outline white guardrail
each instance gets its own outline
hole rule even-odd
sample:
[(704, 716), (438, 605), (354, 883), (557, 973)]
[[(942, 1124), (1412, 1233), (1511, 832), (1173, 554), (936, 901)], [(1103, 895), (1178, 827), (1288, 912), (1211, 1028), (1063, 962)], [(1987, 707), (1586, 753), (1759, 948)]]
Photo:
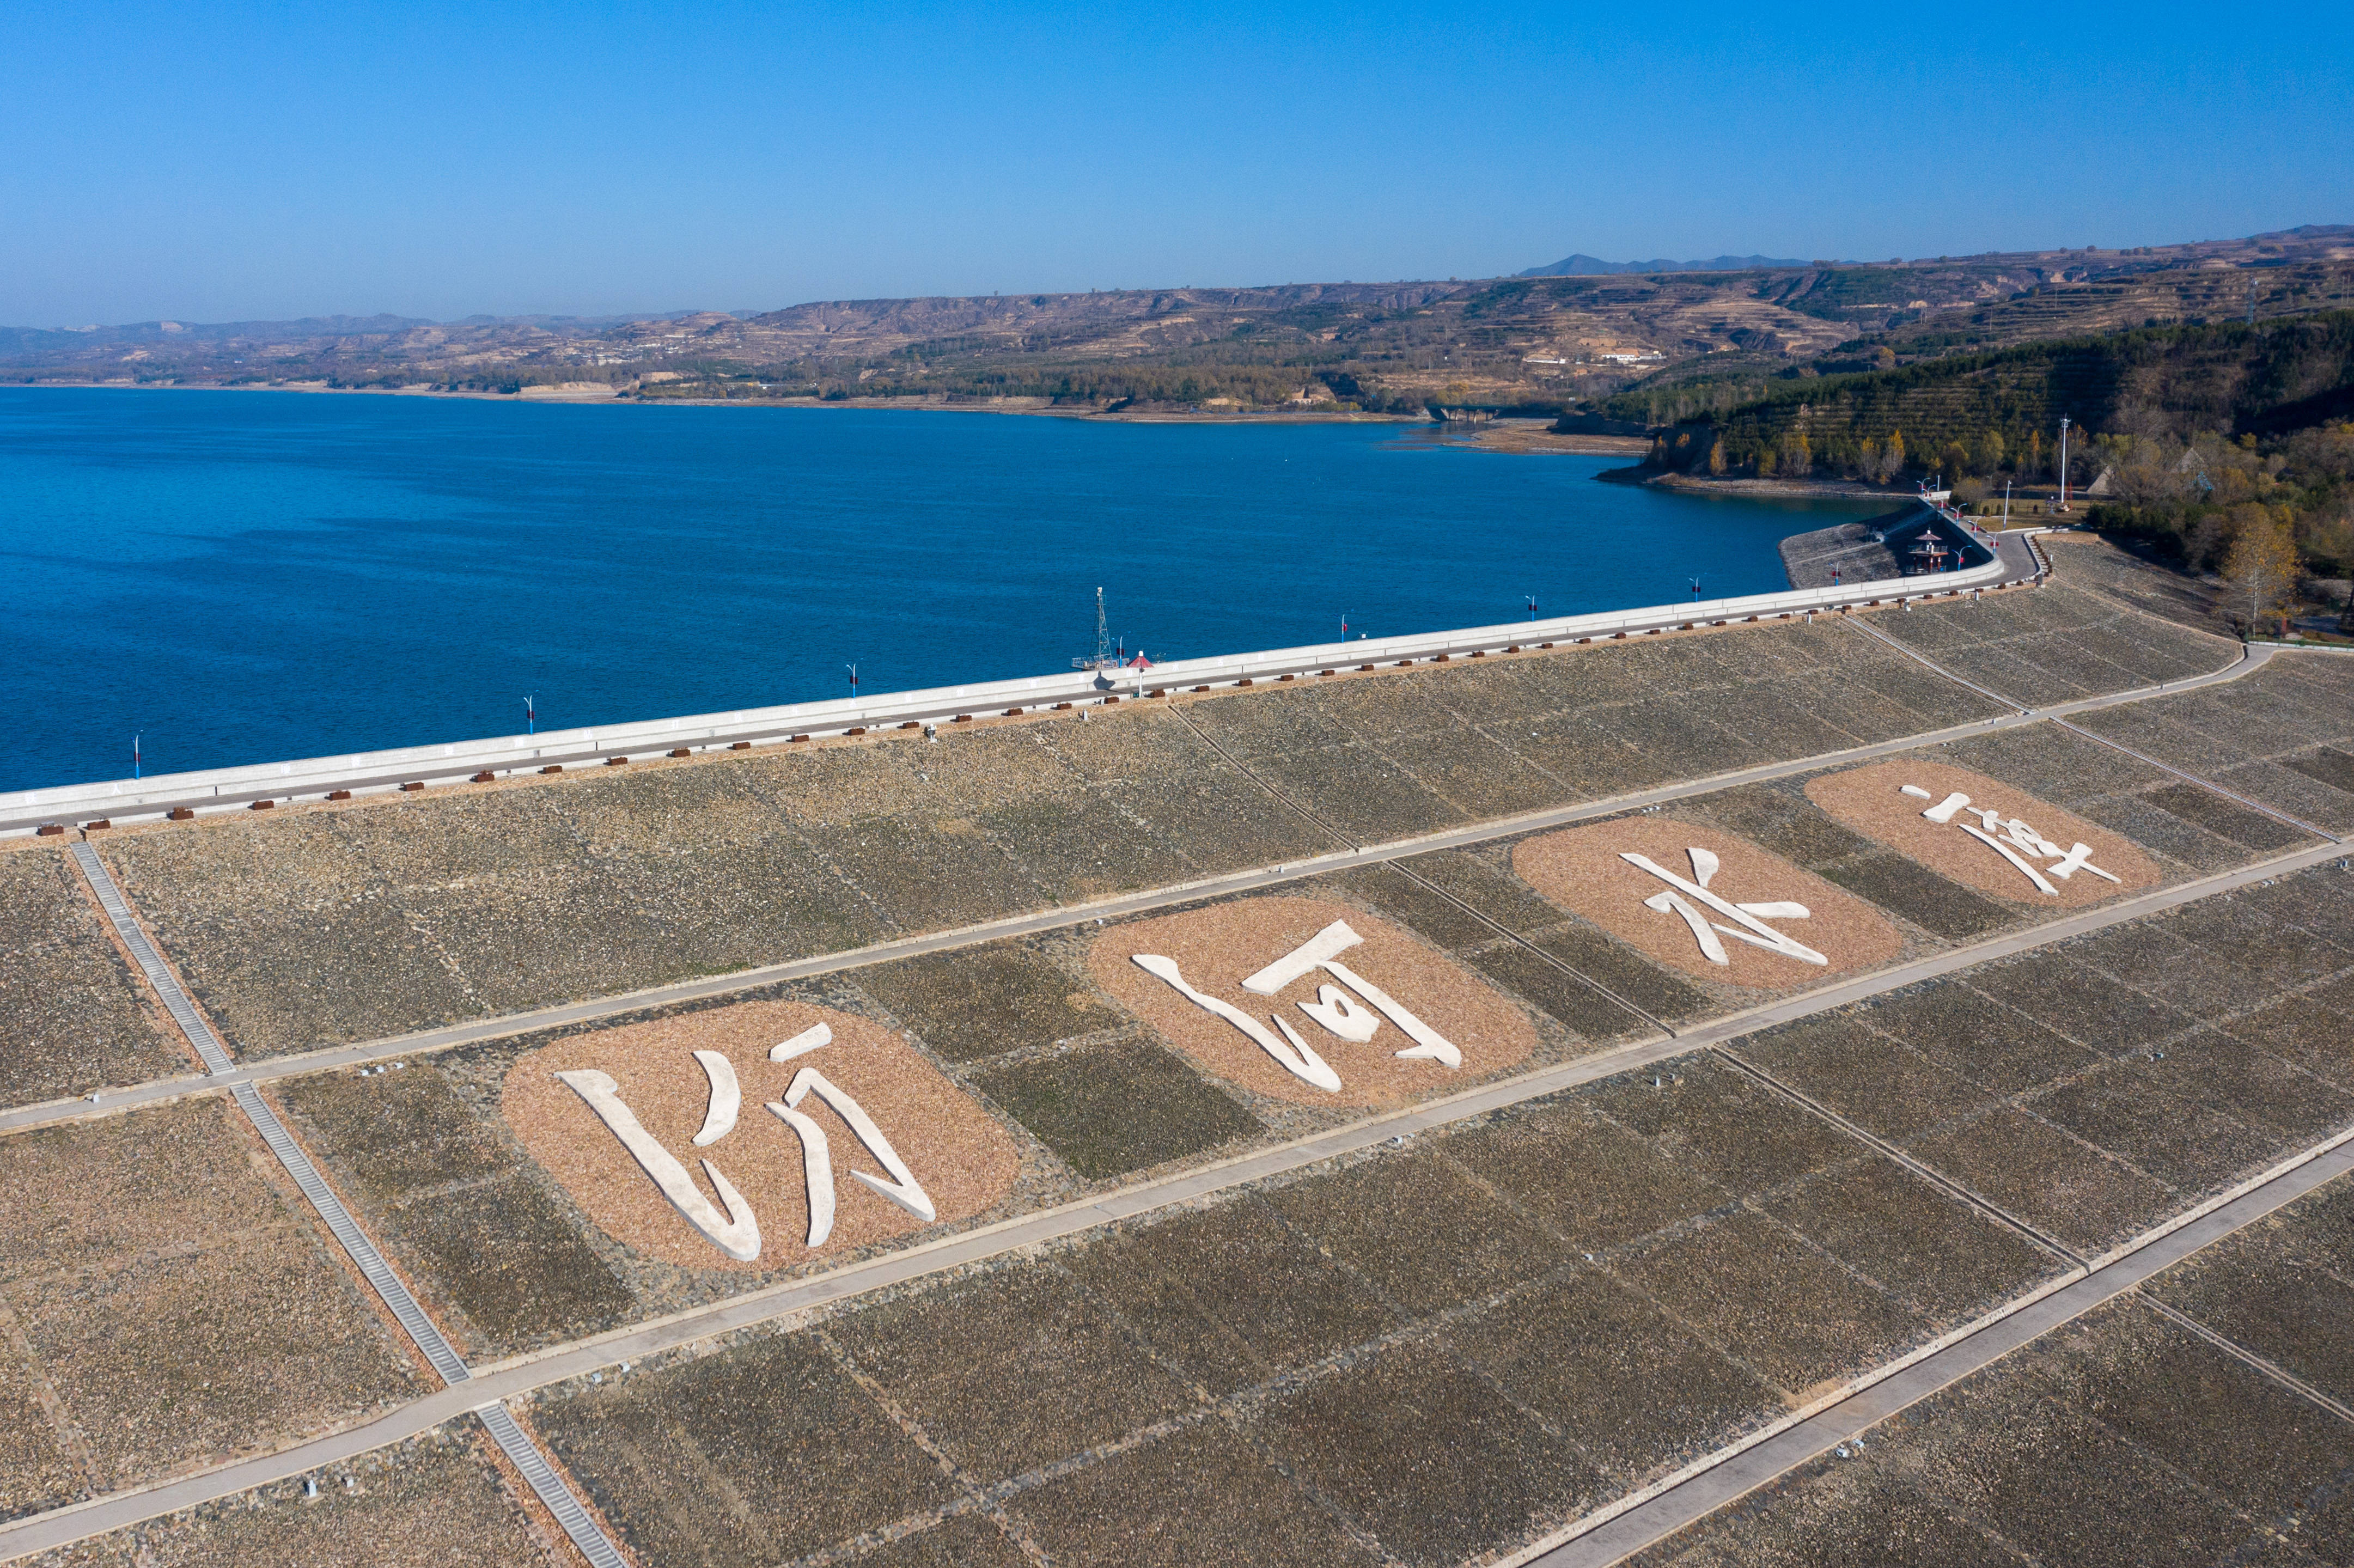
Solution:
[(634, 723), (0, 793), (0, 838), (64, 831), (69, 827), (251, 808), (258, 802), (396, 790), (633, 758), (728, 749), (1125, 701), (1150, 694), (1251, 684), (1255, 682), (1596, 641), (1665, 630), (1762, 620), (1950, 596), (2041, 576), (2009, 567), (1989, 542), (1990, 559), (1981, 566), (1940, 574), (1438, 632), (1177, 661), (1106, 676), (1090, 671)]

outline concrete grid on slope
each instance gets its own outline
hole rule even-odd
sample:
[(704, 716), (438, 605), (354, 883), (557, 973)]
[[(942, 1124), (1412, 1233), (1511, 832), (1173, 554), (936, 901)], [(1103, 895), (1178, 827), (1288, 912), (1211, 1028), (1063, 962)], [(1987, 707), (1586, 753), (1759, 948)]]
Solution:
[[(321, 1175), (303, 1150), (249, 1080), (228, 1085), (233, 1099), (363, 1277), (446, 1386), (455, 1387), (470, 1380), (470, 1370), (387, 1259)], [(72, 845), (76, 859), (119, 936), (134, 955), (147, 981), (216, 1075), (231, 1074), (235, 1065), (154, 949), (106, 869), (87, 843)], [(492, 1402), (471, 1407), (593, 1568), (625, 1568), (617, 1548), (501, 1404)]]
[[(1707, 1034), (1718, 1032), (1712, 1030), (1669, 1044), (1650, 1048), (1647, 1053), (1613, 1053), (1610, 1064), (1594, 1064), (1596, 1072), (1605, 1072), (1624, 1067), (1644, 1059), (1657, 1060), (1661, 1055), (1690, 1049)], [(1523, 831), (1531, 824), (1526, 821), (1500, 827), (1490, 827), (1484, 830), (1469, 830), (1444, 836), (1447, 839), (1461, 842), (1473, 842), (1502, 832)], [(1454, 1107), (1426, 1107), (1414, 1114), (1433, 1118), (1425, 1125), (1432, 1125), (1464, 1115), (1476, 1114), (1473, 1110), (1458, 1108)], [(279, 1071), (314, 1070), (326, 1064), (316, 1057), (273, 1065), (274, 1069), (268, 1075), (279, 1075)], [(2266, 872), (2276, 873), (2294, 861), (2301, 863), (2316, 857), (2309, 854), (2291, 857), (2280, 862), (2270, 863), (2249, 873), (2236, 874), (2236, 881), (2243, 882), (2254, 874)], [(2171, 900), (2178, 903), (2198, 892), (2215, 891), (2215, 886), (2226, 882), (2235, 882), (2234, 878), (2210, 879), (2210, 883), (2197, 885), (2194, 890), (2173, 890), (2181, 896)], [(1619, 801), (1607, 806), (1582, 808), (1576, 815), (1599, 815), (1625, 810), (1630, 802)], [(1432, 847), (1429, 842), (1418, 842), (1405, 849), (1391, 850), (1386, 853), (1350, 857), (1352, 863), (1356, 859), (1394, 858), (1395, 854)], [(1128, 1195), (1120, 1194), (1087, 1207), (1097, 1209), (1100, 1213), (1111, 1213), (1115, 1208), (1125, 1209), (1127, 1205), (1119, 1203), (1118, 1200)], [(1066, 924), (1076, 918), (1088, 917), (1085, 915), (1068, 911), (1057, 911), (1041, 923)], [(387, 1054), (398, 1050), (415, 1051), (420, 1048), (421, 1042), (412, 1040), (394, 1043), (384, 1047), (382, 1054)], [(1294, 1151), (1297, 1155), (1294, 1164), (1328, 1157), (1330, 1150), (1319, 1149), (1314, 1152)], [(1982, 951), (1958, 957), (1947, 955), (1953, 961), (1946, 964), (1945, 968), (1952, 968), (1989, 955)], [(930, 938), (930, 945), (949, 946), (981, 939), (977, 935), (960, 934), (960, 940)], [(1511, 1097), (1525, 1097), (1529, 1095), (1548, 1092), (1556, 1086), (1547, 1085), (1525, 1087), (1525, 1092)], [(1310, 874), (1314, 872), (1330, 868), (1329, 864), (1321, 863), (1312, 867), (1304, 866), (1289, 872), (1290, 875)], [(1724, 1031), (1729, 1033), (1756, 1027), (1762, 1019), (1753, 1017), (1741, 1022), (1739, 1029)], [(1686, 787), (1674, 791), (1661, 791), (1661, 795), (1671, 798), (1679, 794), (1698, 792), (1696, 788)], [(2036, 933), (2033, 940), (2054, 940), (2059, 932)], [(1718, 779), (1707, 782), (1706, 789), (1723, 788), (1729, 780)], [(773, 1305), (769, 1316), (776, 1312), (795, 1310), (792, 1306)], [(873, 1288), (873, 1283), (847, 1286), (848, 1291)], [(1776, 769), (1762, 769), (1756, 771), (1768, 776), (1776, 772), (1791, 771), (1787, 767)], [(1811, 999), (1815, 1006), (1833, 1005), (1833, 1000)], [(1922, 978), (1921, 974), (1908, 971), (1903, 978), (1903, 981)], [(846, 960), (838, 954), (832, 961), (832, 966), (840, 966)], [(1823, 759), (1818, 758), (1800, 766), (1820, 766)], [(646, 1001), (642, 997), (633, 1000), (632, 1005), (644, 1006)], [(2120, 919), (2129, 917), (2134, 911), (2126, 911), (2114, 916)], [(1183, 895), (1189, 897), (1201, 897), (1201, 891), (1195, 890)], [(2224, 673), (2224, 678), (2240, 673), (2239, 670)], [(1165, 1195), (1158, 1201), (1165, 1202), (1174, 1199)], [(931, 1267), (948, 1266), (945, 1263), (936, 1263)], [(2327, 857), (2327, 851), (2319, 852), (2321, 859)], [(1335, 857), (1333, 863), (1347, 863)], [(2094, 699), (2094, 704), (2105, 705), (2099, 699)], [(1201, 1173), (1195, 1173), (1191, 1179), (1199, 1180)], [(692, 1333), (689, 1338), (700, 1337), (700, 1333)], [(1249, 1177), (1236, 1177), (1233, 1180), (1247, 1180)], [(713, 1331), (708, 1327), (700, 1332)], [(1091, 1219), (1087, 1224), (1099, 1223)], [(1871, 748), (1875, 751), (1890, 748)], [(1007, 1245), (1023, 1245), (1019, 1242)], [(910, 947), (905, 950), (917, 950)], [(1383, 1131), (1388, 1131), (1386, 1124)], [(1808, 1011), (1803, 1008), (1797, 1011)]]
[[(161, 1515), (345, 1458), (432, 1428), (491, 1400), (503, 1401), (538, 1388), (985, 1260), (1439, 1128), (1889, 991), (2327, 862), (2338, 853), (2327, 844), (2086, 914), (1724, 1021), (1676, 1039), (1646, 1043), (1304, 1140), (913, 1248), (854, 1266), (478, 1369), (466, 1383), (424, 1398), (366, 1425), (227, 1468), (0, 1527), (0, 1552), (20, 1555)], [(2230, 1195), (2190, 1211), (2117, 1251), (2124, 1258), (2233, 1201)], [(1979, 1332), (2009, 1315), (1998, 1312)]]
[(2168, 685), (2079, 699), (2034, 713), (2014, 712), (1944, 729), (1817, 756), (1749, 768), (1596, 800), (1362, 847), (1254, 774), (1250, 780), (1346, 847), (1284, 863), (1066, 906), (753, 969), (377, 1039), (229, 1065), (214, 1078), (166, 1078), (110, 1090), (92, 1102), (59, 1101), (0, 1110), (0, 1133), (163, 1101), (215, 1087), (362, 1065), (678, 1003), (713, 998), (926, 953), (940, 952), (1225, 895), (1272, 888), (1329, 874), (1636, 811), (1739, 787), (1882, 758), (1936, 744), (2001, 733), (2068, 715), (2239, 680), (2264, 668), (2274, 651), (2255, 646), (2233, 664)]

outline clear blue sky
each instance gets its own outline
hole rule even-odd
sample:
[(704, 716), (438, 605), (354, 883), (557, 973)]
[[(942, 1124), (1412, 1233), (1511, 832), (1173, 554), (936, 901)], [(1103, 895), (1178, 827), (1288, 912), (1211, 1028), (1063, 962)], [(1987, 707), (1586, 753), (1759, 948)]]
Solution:
[(0, 323), (46, 325), (388, 311), (413, 315), (769, 308), (802, 300), (941, 292), (1498, 275), (1581, 250), (1613, 260), (1742, 253), (1871, 259), (2062, 245), (2148, 243), (2354, 219), (2354, 6), (2338, 0), (2232, 13), (2169, 6), (989, 5), (10, 5), (0, 25)]

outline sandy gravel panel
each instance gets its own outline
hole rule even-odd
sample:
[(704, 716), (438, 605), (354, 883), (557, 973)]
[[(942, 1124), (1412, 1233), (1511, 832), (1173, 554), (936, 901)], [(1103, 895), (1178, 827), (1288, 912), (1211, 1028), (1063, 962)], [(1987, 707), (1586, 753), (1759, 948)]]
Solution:
[(2354, 1033), (2346, 1029), (2346, 1019), (2354, 1016), (2354, 980), (2337, 981), (2302, 996), (2289, 998), (2233, 1020), (2225, 1026), (2232, 1037), (2251, 1043), (2317, 1076), (2342, 1086), (2354, 1086)]
[(1341, 1526), (1227, 1427), (1214, 1423), (1192, 1427), (1015, 1497), (1008, 1509), (1035, 1537), (1055, 1563), (1081, 1568), (1197, 1568), (1206, 1564), (1247, 1563), (1276, 1568), (1369, 1568), (1379, 1560), (1352, 1539)]
[(1867, 1004), (1857, 1015), (1874, 1029), (1910, 1046), (1993, 1095), (2014, 1095), (2095, 1065), (2097, 1054), (2050, 1029), (2028, 1014), (1995, 1001), (1967, 985), (1952, 980), (1934, 983)]
[[(1766, 991), (1818, 985), (1833, 977), (1879, 967), (1894, 959), (1903, 947), (1901, 933), (1872, 906), (1824, 880), (1722, 830), (1671, 818), (1629, 817), (1522, 840), (1513, 853), (1513, 868), (1521, 878), (1553, 902), (1585, 918), (1657, 963), (1723, 983)], [(1646, 907), (1654, 895), (1688, 896), (1621, 857), (1637, 853), (1687, 882), (1696, 878), (1691, 849), (1712, 852), (1722, 863), (1708, 890), (1735, 902), (1795, 901), (1810, 911), (1807, 918), (1776, 918), (1769, 923), (1829, 961), (1820, 966), (1729, 938), (1723, 940), (1727, 964), (1710, 961), (1681, 917)], [(1712, 911), (1702, 911), (1712, 924), (1726, 923)]]
[[(830, 1256), (925, 1228), (916, 1216), (851, 1178), (861, 1170), (889, 1179), (848, 1126), (811, 1097), (801, 1107), (828, 1130), (838, 1208), (832, 1235), (818, 1248), (808, 1247), (809, 1202), (801, 1139), (762, 1107), (782, 1098), (797, 1073), (813, 1067), (863, 1106), (924, 1186), (942, 1224), (970, 1217), (993, 1204), (1012, 1186), (1020, 1160), (1013, 1138), (904, 1040), (867, 1019), (798, 1001), (742, 1002), (561, 1039), (520, 1056), (505, 1076), (502, 1113), (522, 1143), (606, 1234), (639, 1254), (687, 1268), (744, 1270), (777, 1267)], [(752, 1264), (730, 1259), (682, 1216), (580, 1097), (553, 1075), (587, 1068), (607, 1073), (643, 1127), (692, 1171), (715, 1206), (719, 1199), (699, 1172), (706, 1160), (727, 1176), (759, 1219), (764, 1251)], [(711, 1090), (696, 1050), (716, 1051), (731, 1063), (741, 1087), (742, 1109), (737, 1129), (700, 1150), (691, 1142), (705, 1123)], [(832, 1030), (832, 1044), (784, 1062), (769, 1062), (769, 1049), (821, 1024)]]
[[(1321, 1107), (1391, 1107), (1490, 1076), (1522, 1062), (1534, 1050), (1539, 1037), (1524, 1013), (1458, 964), (1385, 920), (1340, 904), (1283, 896), (1234, 899), (1171, 916), (1111, 927), (1095, 939), (1087, 961), (1099, 987), (1130, 1012), (1148, 1022), (1204, 1072), (1270, 1097)], [(1268, 998), (1244, 991), (1241, 980), (1293, 950), (1335, 921), (1343, 921), (1364, 940), (1340, 956), (1344, 966), (1382, 990), (1460, 1050), (1463, 1065), (1452, 1072), (1432, 1058), (1398, 1059), (1394, 1053), (1411, 1044), (1401, 1027), (1384, 1019), (1369, 1042), (1342, 1041), (1299, 1011), (1301, 1003), (1314, 1003), (1330, 977), (1313, 970)], [(1132, 961), (1138, 953), (1174, 959), (1187, 983), (1257, 1017), (1285, 1016), (1341, 1079), (1341, 1092), (1331, 1093), (1290, 1074), (1234, 1024), (1201, 1008)]]
[(1118, 1026), (1126, 1022), (1124, 1015), (1104, 1002), (1084, 978), (1066, 970), (1044, 954), (1017, 942), (1002, 942), (947, 953), (930, 954), (860, 969), (854, 978), (936, 1054), (952, 1062), (973, 1061), (1021, 1048), (1051, 1044)]
[(872, 818), (839, 825), (814, 825), (803, 830), (813, 846), (834, 870), (883, 910), (898, 931), (913, 933), (976, 924), (1047, 906), (1053, 896), (976, 821), (966, 820), (934, 821), (910, 818)]
[(1626, 1562), (1632, 1568), (1819, 1568), (1824, 1565), (1872, 1563), (1896, 1568), (2020, 1568), (2027, 1560), (1992, 1541), (1958, 1514), (1930, 1499), (1911, 1478), (1882, 1468), (1821, 1459), (1725, 1509), (1717, 1511)]
[(2172, 936), (2170, 920), (2160, 918), (2115, 927), (2079, 940), (2062, 950), (2075, 962), (2095, 968), (2196, 1019), (2206, 1020), (2266, 1004), (2277, 996), (2280, 987), (2210, 952)]
[(2338, 1482), (2350, 1458), (2344, 1425), (2129, 1299), (2105, 1307), (1887, 1423), (1848, 1457), (1827, 1455), (1634, 1559), (1647, 1568), (1865, 1562), (1921, 1564), (2022, 1563), (2002, 1542), (2045, 1563), (2204, 1563), (2223, 1561), (2312, 1561), (2282, 1538), (2331, 1561), (2342, 1560), (2347, 1533)]
[(981, 817), (980, 825), (993, 840), (1005, 846), (1056, 903), (1075, 903), (1147, 887), (1166, 885), (1199, 874), (1199, 869), (1179, 844), (1147, 827), (1129, 810), (1124, 790), (1106, 788), (1000, 810)]
[(1410, 1315), (1426, 1315), (1490, 1296), (1564, 1265), (1569, 1256), (1562, 1245), (1479, 1187), (1447, 1160), (1443, 1143), (1352, 1165), (1268, 1192), (1267, 1200), (1288, 1222), (1316, 1240), (1326, 1253)]
[(1404, 769), (1364, 745), (1352, 745), (1250, 754), (1242, 758), (1256, 777), (1354, 843), (1387, 842), (1433, 832), (1467, 822), (1469, 815)]
[(1445, 1158), (1499, 1192), (1536, 1224), (1575, 1250), (1598, 1252), (1688, 1220), (1728, 1203), (1730, 1194), (1674, 1156), (1681, 1150), (1646, 1139), (1598, 1114), (1583, 1096), (1567, 1096), (1520, 1107), (1451, 1135), (1442, 1146)]
[(2103, 1252), (2183, 1204), (2175, 1192), (2155, 1178), (2087, 1147), (2057, 1128), (2008, 1106), (1958, 1128), (1934, 1132), (1912, 1143), (1909, 1152), (1946, 1175), (2084, 1255)]
[(1902, 1140), (1993, 1105), (1996, 1097), (1953, 1068), (1870, 1027), (1868, 1012), (1846, 1009), (1837, 1013), (1808, 1018), (1737, 1040), (1729, 1048), (1785, 1083), (1880, 1137)]
[(1574, 1514), (1601, 1497), (1607, 1483), (1588, 1461), (1433, 1345), (1412, 1342), (1384, 1351), (1348, 1377), (1321, 1380), (1262, 1409), (1249, 1427), (1310, 1483), (1366, 1526), (1404, 1563), (1417, 1565), (1450, 1564), (1528, 1533), (1542, 1522)]
[(1764, 1210), (1885, 1291), (1935, 1330), (1957, 1326), (2067, 1267), (2066, 1263), (1884, 1157), (1872, 1156), (1761, 1201)]
[(1076, 1279), (1140, 1333), (1161, 1360), (1220, 1396), (1385, 1333), (1398, 1321), (1385, 1306), (1258, 1196), (1251, 1195), (1199, 1213), (1184, 1214), (1131, 1231), (1112, 1233), (1062, 1259)]
[(318, 1494), (305, 1498), (301, 1478), (285, 1481), (80, 1543), (81, 1557), (56, 1554), (32, 1560), (35, 1563), (137, 1568), (514, 1568), (525, 1564), (570, 1568), (569, 1546), (559, 1556), (518, 1505), (485, 1454), (486, 1440), (470, 1420), (318, 1474)]
[(11, 1286), (7, 1293), (33, 1350), (93, 1452), (103, 1490), (322, 1430), (420, 1391), (423, 1379), (404, 1365), (381, 1322), (306, 1229), (281, 1223), (192, 1252), (165, 1252), (91, 1275), (53, 1275)]
[(2298, 1519), (2293, 1539), (2325, 1561), (2342, 1561), (2354, 1542), (2354, 1502), (2338, 1483), (2354, 1465), (2354, 1429), (2207, 1340), (2136, 1303), (2122, 1302), (2088, 1317), (2035, 1348), (2038, 1377), (2052, 1393), (2261, 1521)]
[(2066, 944), (1968, 969), (1967, 985), (2103, 1055), (2145, 1051), (2195, 1026), (2191, 1016), (2090, 966), (2080, 944)]
[[(2010, 903), (2055, 911), (2088, 907), (2149, 888), (2163, 879), (2159, 868), (2127, 840), (2009, 785), (1958, 767), (1909, 757), (1819, 777), (1807, 785), (1807, 796), (1833, 818), (1967, 887)], [(2081, 842), (2092, 850), (2091, 864), (2062, 879), (2050, 874), (2051, 858), (2022, 853), (2020, 856), (2042, 874), (2053, 891), (2046, 895), (1999, 853), (1966, 831), (1984, 824), (1964, 814), (1940, 825), (1924, 816), (1955, 793), (1967, 795), (1969, 807), (1997, 810), (2007, 822), (2023, 821), (2064, 850)], [(1902, 792), (1906, 785), (1928, 792), (1926, 800)], [(2115, 882), (2096, 874), (2094, 868), (2109, 873)], [(2004, 832), (1990, 834), (2008, 842)]]
[(985, 1514), (967, 1511), (928, 1529), (906, 1535), (877, 1550), (855, 1559), (861, 1568), (1025, 1568), (1032, 1562)]
[(602, 1330), (631, 1314), (633, 1299), (580, 1231), (577, 1215), (535, 1181), (516, 1145), (458, 1097), (434, 1063), (418, 1059), (395, 1071), (363, 1075), (347, 1070), (281, 1081), (273, 1090), (315, 1156), (327, 1162), (333, 1181), (468, 1354), (499, 1354)]
[(1843, 1161), (1857, 1151), (1851, 1140), (1779, 1095), (1702, 1054), (1604, 1081), (1586, 1093), (1592, 1106), (1652, 1142), (1659, 1152), (1709, 1178), (1732, 1194), (1746, 1197)]
[(1754, 1213), (1742, 1211), (1619, 1265), (1621, 1274), (1697, 1327), (1762, 1377), (1799, 1397), (1885, 1358), (1926, 1327), (1920, 1317), (1809, 1248), (1786, 1229)]
[(2346, 1282), (2354, 1276), (2354, 1183), (2340, 1176), (2261, 1221), (2183, 1260), (2147, 1283), (2148, 1291), (2343, 1400), (2354, 1394), (2354, 1287)]
[(170, 1252), (284, 1221), (291, 1213), (276, 1183), (276, 1165), (225, 1097), (203, 1096), (122, 1114), (22, 1131), (0, 1139), (0, 1288), (41, 1277), (98, 1270), (116, 1261)]
[(2200, 786), (2184, 783), (2161, 787), (2149, 792), (2148, 799), (2164, 810), (2194, 823), (2231, 842), (2260, 853), (2272, 853), (2311, 844), (2312, 836), (2282, 821), (2231, 801)]
[(1128, 1039), (1088, 1044), (1049, 1055), (984, 1067), (974, 1074), (974, 1083), (998, 1107), (1022, 1124), (1084, 1181), (1107, 1181), (1264, 1132), (1261, 1122), (1228, 1094), (1199, 1078), (1182, 1058), (1146, 1039)]
[(941, 1469), (810, 1335), (761, 1336), (713, 1353), (542, 1392), (532, 1408), (533, 1420), (549, 1446), (642, 1561), (652, 1563), (770, 1563), (789, 1561), (949, 1501), (958, 1493)]
[(13, 1346), (0, 1346), (0, 1519), (9, 1519), (61, 1506), (90, 1486), (91, 1478), (70, 1447), (72, 1440), (58, 1425), (42, 1401), (42, 1389), (33, 1368)]
[(829, 1330), (892, 1402), (981, 1482), (1015, 1475), (1198, 1406), (1198, 1398), (1184, 1383), (1149, 1359), (1105, 1310), (1087, 1299), (1051, 1265), (1027, 1264), (838, 1319)]
[(194, 1064), (149, 1001), (142, 984), (111, 940), (108, 928), (63, 852), (45, 849), (0, 853), (0, 1105), (15, 1106), (80, 1096), (106, 1085), (132, 1084), (190, 1070)]
[(1585, 1269), (1514, 1297), (1494, 1311), (1448, 1328), (1444, 1340), (1453, 1352), (1485, 1371), (1516, 1400), (1563, 1431), (1607, 1468), (1617, 1488), (1631, 1489), (1706, 1453), (1781, 1411), (1782, 1396), (1742, 1366), (1694, 1336), (1691, 1324), (1599, 1269)]

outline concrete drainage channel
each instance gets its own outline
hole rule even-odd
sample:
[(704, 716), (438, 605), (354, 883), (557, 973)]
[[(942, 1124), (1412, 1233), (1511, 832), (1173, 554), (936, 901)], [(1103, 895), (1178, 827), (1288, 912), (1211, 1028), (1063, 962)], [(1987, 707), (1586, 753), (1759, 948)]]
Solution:
[[(286, 1127), (251, 1083), (232, 1085), (231, 1097), (365, 1278), (446, 1386), (470, 1381), (472, 1372), (399, 1277), (323, 1179)], [(214, 1076), (233, 1074), (237, 1069), (222, 1044), (156, 953), (102, 862), (86, 843), (75, 843), (72, 853), (119, 937), (133, 954), (150, 986)], [(472, 1411), (593, 1568), (628, 1568), (615, 1545), (502, 1403), (492, 1402)]]
[(2029, 548), (2006, 543), (1987, 566), (1942, 575), (1929, 591), (1903, 592), (1896, 583), (1792, 591), (1421, 635), (1172, 662), (1108, 683), (1093, 671), (993, 683), (561, 732), (0, 794), (0, 838), (102, 829), (115, 824), (271, 807), (302, 800), (334, 800), (699, 754), (905, 730), (1136, 701), (1139, 697), (1249, 686), (1339, 673), (1567, 648), (1681, 630), (1788, 620), (1953, 597), (2039, 582), (2045, 570)]

